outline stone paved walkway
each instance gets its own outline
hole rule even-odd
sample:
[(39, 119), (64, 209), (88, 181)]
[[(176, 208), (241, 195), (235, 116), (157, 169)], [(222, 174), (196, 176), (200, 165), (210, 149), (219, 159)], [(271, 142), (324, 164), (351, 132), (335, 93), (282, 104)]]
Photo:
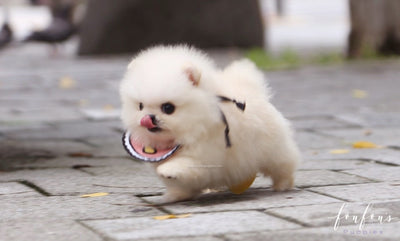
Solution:
[[(269, 180), (259, 177), (250, 189), (240, 196), (226, 192), (205, 194), (199, 200), (163, 206), (155, 205), (165, 188), (148, 167), (129, 158), (120, 144), (122, 130), (118, 115), (119, 102), (118, 83), (131, 56), (75, 59), (69, 56), (49, 58), (47, 46), (27, 45), (0, 52), (0, 240), (8, 241), (27, 240), (181, 240), (384, 240), (400, 240), (400, 87), (400, 63), (396, 61), (368, 62), (326, 67), (303, 67), (295, 70), (266, 73), (275, 92), (274, 104), (293, 122), (297, 132), (297, 138), (305, 159), (298, 172), (295, 190), (281, 193), (271, 192)], [(241, 55), (233, 51), (212, 52), (220, 66)], [(371, 141), (381, 148), (355, 149), (351, 144), (357, 141)], [(169, 214), (191, 214), (175, 219), (157, 220), (153, 217)], [(81, 197), (93, 193), (109, 193), (98, 197)]]

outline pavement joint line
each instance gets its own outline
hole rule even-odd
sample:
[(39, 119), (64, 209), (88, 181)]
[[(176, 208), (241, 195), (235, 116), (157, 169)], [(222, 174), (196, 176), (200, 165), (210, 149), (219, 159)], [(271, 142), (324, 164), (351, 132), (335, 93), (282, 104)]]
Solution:
[(44, 196), (52, 196), (51, 194), (42, 188), (31, 182), (26, 180), (21, 180), (17, 182), (19, 182), (19, 183), (24, 185), (36, 191)]
[(396, 167), (400, 166), (400, 165), (394, 163), (386, 162), (384, 161), (371, 159), (370, 161), (372, 161), (378, 164), (387, 166), (391, 166)]
[[(386, 166), (393, 166), (395, 167), (400, 166), (400, 165), (393, 163), (391, 163), (375, 159), (361, 158), (329, 158), (325, 159), (321, 159), (324, 161), (349, 161), (347, 160), (358, 161), (369, 162), (373, 164), (376, 164)], [(338, 171), (349, 170), (347, 169), (328, 169), (322, 168), (324, 169), (300, 169), (303, 170), (325, 170)], [(315, 151), (318, 151), (316, 148)], [(315, 161), (314, 159), (313, 161)]]
[(158, 196), (162, 196), (164, 194), (161, 192), (158, 194), (140, 194), (134, 195), (139, 198), (148, 197)]
[[(361, 176), (356, 174), (352, 174), (344, 172), (342, 171), (344, 170), (332, 170), (332, 172), (334, 172), (343, 174), (351, 176), (357, 177), (368, 180), (369, 181), (371, 181), (368, 183), (381, 183), (384, 181), (368, 178), (370, 177)], [(356, 183), (352, 183), (348, 184), (345, 185), (349, 185), (356, 184)], [(345, 169), (344, 171), (346, 171)], [(358, 182), (357, 185), (358, 184), (359, 184)]]
[(85, 170), (82, 168), (78, 168), (70, 167), (70, 169), (79, 171), (80, 172), (88, 174), (91, 176), (95, 176), (97, 175), (89, 171)]
[[(316, 205), (320, 205), (320, 204), (315, 203), (317, 204), (309, 204), (293, 205), (281, 206), (277, 206), (269, 207), (262, 210), (267, 211), (269, 211), (271, 209), (283, 208), (287, 208), (291, 207), (293, 208), (300, 207), (304, 207)], [(337, 201), (332, 201), (330, 202), (329, 202), (321, 204), (322, 205), (333, 204), (341, 203)]]
[(313, 226), (306, 223), (304, 223), (296, 219), (297, 218), (286, 217), (283, 215), (282, 215), (275, 213), (272, 212), (267, 210), (264, 210), (263, 213), (265, 213), (271, 216), (285, 220), (289, 222), (291, 222), (299, 225), (303, 227), (313, 227)]
[[(313, 134), (328, 138), (335, 139), (339, 141), (343, 141), (343, 138), (342, 138), (335, 136), (324, 133), (322, 133), (319, 131), (323, 129), (310, 129), (308, 132)], [(342, 128), (333, 128), (336, 130), (340, 130), (344, 128)]]
[[(305, 188), (322, 187), (339, 186), (355, 185), (359, 184), (363, 184), (380, 183), (384, 183), (384, 181), (372, 181), (372, 180), (369, 182), (358, 182), (350, 183), (334, 184), (319, 185), (315, 185), (301, 186), (302, 187), (296, 186), (296, 188), (302, 189), (300, 188)], [(342, 173), (347, 175), (350, 173)], [(362, 178), (367, 179), (367, 178), (359, 176)]]
[(355, 128), (353, 129), (359, 128), (361, 129), (366, 128), (360, 124), (355, 123), (350, 121), (345, 120), (341, 118), (337, 118), (337, 117), (333, 115), (333, 119), (331, 120), (334, 120), (347, 125), (345, 126), (347, 127), (343, 127), (340, 129), (351, 129)]
[(164, 213), (168, 214), (172, 214), (174, 212), (170, 212), (167, 208), (166, 210), (162, 205), (155, 204), (143, 198), (138, 195), (135, 196), (145, 203), (152, 207), (153, 207), (158, 210)]
[[(332, 195), (317, 191), (306, 188), (303, 190), (310, 192), (325, 196), (339, 200), (345, 202), (350, 203), (351, 201), (347, 199), (337, 197)], [(348, 184), (344, 184), (341, 186), (350, 185)], [(340, 186), (338, 185), (330, 185), (333, 186)]]
[(214, 237), (221, 240), (222, 241), (229, 241), (231, 240), (224, 235), (226, 234), (218, 234), (220, 235), (215, 235), (210, 237)]
[(73, 139), (73, 141), (79, 143), (84, 144), (90, 147), (101, 147), (98, 145), (96, 145), (90, 142), (84, 138), (83, 139), (79, 138), (80, 139)]
[(400, 146), (393, 145), (389, 145), (388, 147), (387, 145), (387, 148), (392, 149), (398, 151), (400, 151)]
[[(101, 233), (97, 232), (95, 229), (88, 225), (87, 225), (83, 222), (81, 221), (87, 221), (85, 220), (75, 220), (76, 224), (77, 223), (86, 229), (89, 230), (93, 233), (101, 238), (102, 240), (107, 241), (111, 241), (113, 240), (105, 236)], [(97, 219), (93, 219), (91, 220), (95, 220)]]
[(300, 115), (289, 117), (288, 118), (288, 119), (292, 120), (296, 120), (313, 119), (327, 119), (332, 120), (336, 118), (332, 115), (326, 114), (321, 114), (323, 115), (316, 114), (318, 115)]

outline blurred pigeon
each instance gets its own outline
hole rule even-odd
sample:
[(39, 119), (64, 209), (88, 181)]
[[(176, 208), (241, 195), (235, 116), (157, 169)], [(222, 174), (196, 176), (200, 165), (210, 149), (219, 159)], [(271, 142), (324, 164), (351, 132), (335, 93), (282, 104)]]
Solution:
[(51, 24), (46, 29), (39, 31), (35, 31), (30, 34), (25, 40), (26, 41), (34, 41), (52, 43), (57, 43), (65, 41), (75, 33), (75, 28), (73, 24), (66, 20), (61, 18), (54, 18)]
[(71, 19), (73, 9), (73, 5), (65, 5), (52, 11), (53, 18), (51, 23), (46, 29), (32, 32), (24, 41), (34, 41), (50, 43), (58, 43), (63, 42), (69, 38), (75, 33), (76, 29)]
[(13, 36), (13, 32), (8, 23), (4, 23), (0, 31), (0, 49), (7, 45), (10, 41), (11, 42)]

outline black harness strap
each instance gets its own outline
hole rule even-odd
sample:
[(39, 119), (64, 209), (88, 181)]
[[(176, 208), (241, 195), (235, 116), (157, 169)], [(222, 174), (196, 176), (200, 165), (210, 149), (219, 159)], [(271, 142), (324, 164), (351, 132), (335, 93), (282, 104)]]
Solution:
[[(225, 136), (226, 148), (227, 148), (231, 147), (231, 143), (230, 139), (229, 134), (230, 131), (228, 122), (224, 113), (223, 113), (221, 109), (220, 111), (223, 123), (225, 124), (225, 132), (224, 130)], [(245, 110), (246, 104), (245, 102), (239, 102), (234, 99), (229, 98), (224, 96), (218, 96), (219, 100), (223, 102), (230, 102), (234, 103), (237, 107), (238, 108), (243, 111)]]
[(219, 100), (223, 102), (233, 102), (237, 107), (238, 108), (243, 111), (245, 110), (246, 104), (245, 102), (239, 102), (234, 99), (229, 98), (224, 96), (218, 96)]
[(221, 115), (223, 123), (225, 124), (225, 132), (224, 130), (225, 136), (226, 148), (227, 148), (231, 147), (231, 143), (229, 135), (229, 131), (230, 131), (228, 122), (227, 121), (225, 114), (220, 110)]

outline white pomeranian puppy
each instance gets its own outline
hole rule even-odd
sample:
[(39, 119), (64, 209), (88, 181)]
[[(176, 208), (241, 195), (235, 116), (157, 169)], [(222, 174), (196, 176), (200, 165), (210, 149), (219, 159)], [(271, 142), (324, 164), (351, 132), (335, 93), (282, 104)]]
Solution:
[(227, 187), (234, 193), (241, 193), (249, 187), (259, 172), (273, 179), (273, 189), (277, 191), (287, 190), (293, 187), (295, 170), (300, 159), (298, 148), (293, 139), (290, 124), (269, 101), (270, 93), (262, 73), (248, 60), (241, 60), (233, 63), (223, 70), (217, 69), (211, 60), (198, 50), (185, 46), (157, 46), (144, 51), (137, 55), (129, 65), (120, 87), (122, 103), (122, 120), (127, 130), (124, 136), (124, 146), (131, 155), (138, 159), (153, 163), (157, 173), (166, 186), (165, 201), (170, 202), (192, 199), (206, 189)]

